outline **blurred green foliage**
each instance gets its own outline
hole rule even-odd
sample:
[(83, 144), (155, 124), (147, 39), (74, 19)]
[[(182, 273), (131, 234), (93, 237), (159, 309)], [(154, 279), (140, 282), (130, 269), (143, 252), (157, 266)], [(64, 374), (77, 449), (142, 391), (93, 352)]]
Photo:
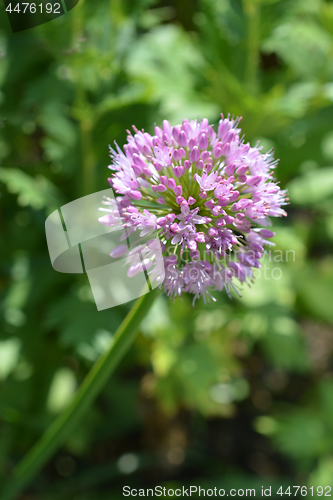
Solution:
[(63, 448), (31, 486), (32, 498), (90, 500), (122, 498), (121, 486), (145, 487), (199, 484), (203, 487), (248, 488), (272, 485), (275, 493), (280, 485), (333, 486), (333, 255), (333, 2), (322, 0), (122, 0), (82, 0), (70, 13), (40, 27), (12, 34), (2, 3), (0, 7), (0, 126), (1, 252), (0, 422), (0, 471), (6, 476), (66, 404), (94, 361), (105, 350), (131, 303), (97, 313), (86, 276), (57, 274), (50, 265), (44, 233), (45, 217), (62, 204), (107, 187), (108, 144), (116, 140), (121, 146), (132, 123), (152, 133), (154, 124), (168, 118), (174, 124), (186, 118), (207, 117), (216, 124), (221, 112), (243, 116), (242, 127), (248, 141), (260, 140), (265, 151), (273, 147), (280, 163), (275, 176), (290, 190), (289, 218), (277, 222), (276, 246), (264, 257), (264, 267), (254, 286), (231, 300), (221, 293), (214, 304), (197, 303), (194, 309), (188, 297), (171, 302), (160, 296), (142, 325), (137, 341), (112, 380)]

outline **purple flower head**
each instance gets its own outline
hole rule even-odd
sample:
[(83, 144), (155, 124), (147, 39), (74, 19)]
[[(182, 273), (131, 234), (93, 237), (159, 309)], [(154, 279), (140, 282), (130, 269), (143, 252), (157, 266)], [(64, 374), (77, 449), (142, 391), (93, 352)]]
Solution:
[[(129, 234), (139, 230), (141, 238), (153, 231), (157, 231), (163, 252), (165, 277), (161, 285), (169, 297), (180, 296), (184, 291), (193, 294), (195, 299), (203, 295), (204, 300), (212, 298), (211, 291), (225, 289), (230, 296), (230, 286), (236, 290), (235, 281), (246, 282), (253, 278), (253, 268), (259, 268), (265, 245), (273, 245), (269, 240), (275, 234), (265, 227), (272, 225), (269, 218), (285, 216), (286, 212), (281, 207), (287, 203), (286, 194), (273, 179), (272, 172), (277, 163), (270, 152), (263, 154), (259, 146), (252, 147), (240, 138), (239, 119), (221, 116), (216, 133), (207, 119), (190, 121), (185, 119), (182, 124), (173, 127), (165, 119), (162, 128), (156, 127), (154, 136), (134, 128), (134, 136), (130, 132), (123, 152), (117, 145), (115, 150), (111, 149), (112, 164), (109, 168), (115, 171), (108, 181), (117, 194), (116, 202), (123, 226)], [(133, 263), (131, 251), (127, 258), (129, 266), (128, 275), (132, 276), (141, 271), (155, 274), (154, 279), (158, 278), (158, 266), (151, 266), (154, 256), (154, 248), (146, 252), (143, 263)], [(114, 228), (119, 220), (114, 215), (115, 207), (110, 206), (99, 222)], [(123, 255), (124, 244), (119, 250), (115, 249), (111, 255)]]

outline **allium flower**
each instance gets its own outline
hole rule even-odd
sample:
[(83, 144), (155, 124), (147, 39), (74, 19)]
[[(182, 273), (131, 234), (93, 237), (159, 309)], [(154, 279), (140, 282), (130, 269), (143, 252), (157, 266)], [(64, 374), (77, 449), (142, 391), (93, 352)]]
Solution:
[[(275, 234), (265, 227), (271, 225), (269, 217), (279, 217), (287, 214), (281, 207), (286, 204), (286, 191), (281, 190), (273, 178), (272, 170), (277, 164), (271, 151), (262, 155), (260, 146), (252, 147), (240, 137), (239, 119), (225, 118), (221, 114), (217, 134), (207, 119), (190, 121), (185, 119), (181, 125), (172, 127), (168, 121), (163, 121), (163, 128), (155, 127), (155, 136), (139, 131), (133, 125), (134, 135), (129, 132), (124, 152), (116, 145), (116, 151), (110, 148), (113, 162), (109, 167), (116, 172), (108, 180), (113, 189), (118, 193), (116, 200), (117, 207), (112, 206), (112, 201), (105, 201), (107, 214), (100, 218), (100, 222), (111, 227), (117, 224), (113, 213), (116, 209), (128, 234), (138, 230), (141, 237), (157, 230), (163, 251), (165, 274), (162, 286), (169, 297), (179, 296), (184, 292), (192, 293), (195, 299), (202, 295), (205, 301), (211, 295), (211, 291), (225, 289), (230, 296), (230, 286), (237, 290), (234, 281), (245, 282), (253, 279), (253, 268), (259, 268), (264, 246), (273, 244), (268, 240)], [(128, 275), (133, 276), (140, 271), (158, 273), (154, 267), (150, 272), (155, 253), (149, 246), (143, 262), (133, 260), (133, 254), (126, 256), (129, 266)], [(126, 245), (121, 245), (110, 254), (115, 258), (126, 251)]]

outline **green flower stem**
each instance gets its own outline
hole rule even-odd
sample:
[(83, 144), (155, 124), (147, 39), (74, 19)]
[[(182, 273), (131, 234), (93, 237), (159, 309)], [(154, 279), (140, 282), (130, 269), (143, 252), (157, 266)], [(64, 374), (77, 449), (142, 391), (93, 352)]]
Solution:
[(247, 27), (248, 31), (247, 36), (247, 59), (245, 75), (248, 89), (253, 95), (257, 95), (259, 91), (259, 85), (258, 78), (260, 58), (260, 4), (255, 0), (243, 0), (244, 11), (247, 18)]
[(138, 298), (134, 305), (114, 335), (114, 340), (109, 350), (100, 356), (87, 375), (70, 404), (65, 409), (56, 419), (14, 470), (9, 482), (0, 496), (1, 500), (14, 500), (52, 456), (64, 443), (73, 429), (80, 421), (87, 411), (94, 400), (103, 388), (114, 370), (134, 340), (141, 322), (153, 303), (158, 292), (156, 288), (155, 290)]

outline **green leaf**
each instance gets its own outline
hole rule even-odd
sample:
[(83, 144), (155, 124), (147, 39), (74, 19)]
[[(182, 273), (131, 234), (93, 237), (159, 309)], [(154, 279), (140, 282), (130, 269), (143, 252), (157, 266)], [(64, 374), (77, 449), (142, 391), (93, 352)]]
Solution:
[(308, 311), (315, 317), (333, 323), (333, 311), (332, 307), (333, 301), (333, 263), (332, 259), (328, 257), (321, 262), (316, 264), (315, 262), (309, 263), (307, 265), (303, 270), (298, 271), (295, 277), (295, 286), (299, 294), (300, 299)]
[(281, 369), (300, 372), (305, 372), (308, 368), (308, 359), (304, 339), (301, 335), (297, 323), (287, 316), (277, 316), (271, 319), (271, 323), (266, 335), (261, 339), (260, 343), (268, 360), (272, 363), (274, 367)]
[(307, 172), (304, 176), (293, 179), (287, 187), (289, 191), (291, 201), (297, 204), (304, 205), (313, 205), (318, 204), (328, 198), (333, 195), (333, 167), (327, 167), (325, 168), (317, 169)]
[(331, 68), (331, 60), (328, 55), (332, 49), (332, 41), (330, 36), (322, 27), (317, 25), (312, 18), (309, 20), (302, 20), (299, 16), (282, 24), (277, 27), (263, 45), (264, 50), (277, 53), (292, 69), (296, 75), (307, 78), (311, 78), (319, 72), (324, 72)]
[(297, 409), (290, 412), (282, 418), (278, 420), (278, 429), (274, 434), (274, 440), (279, 450), (291, 457), (299, 460), (316, 458), (330, 449), (331, 443), (328, 442), (325, 427), (319, 416), (304, 409)]
[(21, 170), (13, 168), (7, 169), (0, 167), (0, 179), (6, 186), (9, 192), (18, 195), (18, 204), (22, 206), (30, 206), (37, 210), (44, 208), (54, 209), (59, 207), (63, 203), (57, 189), (51, 181), (44, 176), (40, 174), (35, 177), (30, 176)]
[(177, 26), (166, 25), (151, 31), (136, 44), (127, 60), (126, 68), (132, 77), (146, 83), (151, 100), (161, 102), (161, 113), (175, 123), (181, 122), (184, 117), (193, 118), (199, 116), (215, 117), (218, 112), (218, 107), (195, 90), (196, 82), (200, 73), (205, 70), (205, 62), (202, 56), (190, 39)]

